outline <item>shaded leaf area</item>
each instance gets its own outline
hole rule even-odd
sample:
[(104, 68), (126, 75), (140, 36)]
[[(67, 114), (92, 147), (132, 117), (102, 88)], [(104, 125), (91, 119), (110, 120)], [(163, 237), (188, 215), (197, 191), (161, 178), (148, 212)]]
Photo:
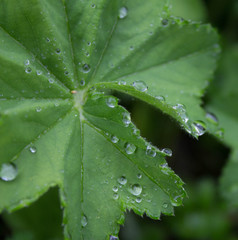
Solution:
[(221, 178), (221, 193), (233, 204), (237, 205), (237, 201), (236, 199), (238, 192), (238, 186), (237, 184), (238, 180), (236, 172), (237, 172), (238, 148), (237, 140), (238, 128), (238, 114), (237, 110), (238, 92), (236, 87), (237, 83), (237, 77), (238, 49), (236, 45), (225, 50), (224, 55), (221, 62), (221, 66), (217, 75), (217, 84), (212, 85), (210, 89), (209, 102), (208, 100), (207, 109), (216, 112), (218, 118), (221, 124), (225, 131), (224, 142), (232, 151), (230, 155), (230, 160), (224, 170), (223, 175)]
[(0, 210), (13, 211), (27, 206), (53, 186), (58, 186), (60, 190), (61, 204), (64, 210), (65, 239), (109, 239), (110, 235), (116, 236), (123, 221), (125, 209), (131, 209), (141, 216), (144, 212), (152, 218), (159, 219), (161, 214), (173, 215), (173, 206), (180, 206), (186, 194), (181, 179), (168, 167), (165, 158), (171, 155), (169, 149), (157, 149), (140, 136), (140, 132), (131, 121), (130, 113), (118, 104), (118, 99), (103, 92), (108, 89), (113, 89), (139, 98), (155, 106), (171, 116), (180, 123), (185, 130), (195, 137), (202, 135), (205, 131), (217, 132), (217, 124), (205, 119), (205, 113), (200, 106), (202, 96), (214, 69), (219, 48), (217, 44), (217, 33), (208, 25), (201, 25), (169, 17), (167, 1), (163, 0), (159, 1), (116, 1), (103, 0), (93, 1), (57, 1), (37, 0), (31, 1), (21, 0), (14, 4), (5, 0), (0, 2), (0, 58), (1, 64), (0, 87), (0, 118), (1, 148), (0, 193)]

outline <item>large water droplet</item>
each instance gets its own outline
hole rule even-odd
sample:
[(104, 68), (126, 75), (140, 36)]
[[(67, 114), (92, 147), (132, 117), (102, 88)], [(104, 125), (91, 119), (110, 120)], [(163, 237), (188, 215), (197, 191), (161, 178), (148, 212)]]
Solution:
[(82, 71), (83, 73), (87, 73), (90, 72), (91, 68), (90, 69), (90, 65), (86, 64), (85, 63), (82, 67)]
[(124, 185), (127, 183), (127, 178), (125, 176), (121, 176), (120, 179), (119, 177), (117, 181), (119, 182), (119, 184)]
[(35, 154), (37, 151), (37, 150), (35, 146), (31, 146), (29, 149), (31, 153)]
[(133, 154), (136, 150), (136, 146), (135, 145), (130, 143), (126, 143), (125, 148), (126, 153), (130, 155), (131, 154)]
[(163, 148), (161, 151), (161, 152), (170, 157), (172, 156), (172, 150), (168, 148)]
[(113, 143), (117, 143), (119, 140), (119, 138), (114, 135), (111, 136), (111, 140)]
[(117, 106), (117, 99), (114, 97), (110, 97), (106, 99), (106, 103), (108, 107), (113, 108)]
[(2, 164), (0, 172), (0, 178), (5, 181), (11, 181), (15, 179), (18, 173), (16, 166), (10, 163), (6, 163)]
[(131, 118), (129, 113), (128, 112), (124, 112), (123, 115), (123, 119), (122, 120), (125, 126), (128, 127), (131, 122)]
[(88, 223), (88, 221), (86, 216), (84, 215), (83, 214), (81, 221), (81, 224), (84, 228)]
[(135, 184), (131, 186), (130, 191), (133, 195), (137, 196), (141, 194), (142, 190), (142, 188), (139, 184)]
[(148, 88), (146, 84), (142, 81), (137, 81), (133, 82), (132, 86), (135, 86), (133, 87), (139, 91), (144, 92), (145, 92), (149, 89)]
[(146, 155), (147, 155), (151, 157), (155, 157), (156, 155), (156, 151), (153, 147), (152, 148), (149, 144), (146, 149)]
[(216, 116), (212, 113), (207, 112), (206, 115), (207, 120), (212, 123), (216, 125), (218, 125), (218, 120)]
[(127, 8), (125, 7), (123, 7), (119, 9), (119, 18), (122, 19), (123, 19), (127, 16), (128, 12)]
[(206, 131), (206, 126), (204, 122), (200, 121), (194, 121), (192, 124), (192, 129), (194, 134), (198, 136), (199, 136), (203, 135)]

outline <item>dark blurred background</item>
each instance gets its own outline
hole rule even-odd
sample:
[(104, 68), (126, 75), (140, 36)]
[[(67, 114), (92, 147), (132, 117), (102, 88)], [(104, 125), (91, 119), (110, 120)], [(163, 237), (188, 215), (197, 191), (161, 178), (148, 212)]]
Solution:
[[(161, 220), (157, 221), (151, 220), (146, 216), (140, 217), (131, 212), (126, 212), (126, 222), (121, 228), (119, 236), (121, 240), (180, 240), (184, 239), (197, 240), (238, 240), (238, 211), (227, 203), (220, 195), (218, 190), (219, 178), (228, 159), (230, 149), (225, 147), (222, 142), (207, 134), (196, 140), (191, 137), (180, 129), (178, 125), (171, 119), (156, 109), (140, 101), (124, 95), (120, 95), (121, 100), (120, 104), (126, 107), (132, 114), (132, 120), (141, 131), (142, 136), (155, 145), (161, 148), (165, 147), (173, 149), (173, 156), (167, 159), (170, 167), (183, 179), (189, 198), (184, 201), (184, 207), (175, 208), (175, 217), (167, 216), (161, 216)], [(57, 189), (51, 189), (49, 192), (29, 207), (21, 210), (11, 215), (5, 214), (0, 219), (0, 240), (58, 240), (63, 239), (61, 223), (62, 215), (59, 202)], [(170, 0), (174, 5), (172, 10), (173, 14), (188, 19), (199, 21), (206, 23), (210, 22), (218, 31), (221, 35), (221, 44), (223, 49), (230, 45), (238, 42), (238, 0)], [(209, 101), (209, 97), (204, 96), (204, 105)]]

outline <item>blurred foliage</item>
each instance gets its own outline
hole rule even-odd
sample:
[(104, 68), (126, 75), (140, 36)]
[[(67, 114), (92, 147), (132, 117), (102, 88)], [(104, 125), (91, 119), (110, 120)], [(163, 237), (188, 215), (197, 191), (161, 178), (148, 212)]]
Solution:
[[(238, 239), (238, 211), (230, 206), (220, 195), (218, 189), (218, 181), (229, 154), (229, 149), (221, 142), (219, 142), (211, 136), (203, 136), (197, 141), (181, 131), (177, 125), (170, 119), (154, 108), (134, 99), (124, 97), (121, 103), (123, 105), (132, 112), (132, 118), (135, 123), (141, 130), (141, 134), (155, 145), (169, 147), (174, 150), (173, 157), (169, 160), (169, 164), (175, 171), (187, 184), (186, 188), (188, 192), (189, 198), (184, 201), (184, 207), (176, 208), (175, 217), (162, 216), (160, 221), (154, 221), (146, 217), (140, 218), (132, 212), (127, 212), (125, 225), (121, 228), (120, 235), (120, 240), (177, 240), (181, 239), (208, 240), (233, 240)], [(213, 86), (208, 90), (208, 94), (204, 99), (205, 104), (210, 101), (209, 95), (216, 94), (218, 88), (225, 90), (221, 82), (227, 77), (232, 78), (234, 82), (234, 86), (238, 86), (237, 81), (237, 72), (238, 60), (230, 60), (233, 50), (231, 50), (238, 40), (238, 0), (232, 0), (227, 1), (221, 0), (170, 0), (173, 5), (172, 11), (173, 15), (182, 16), (183, 18), (205, 22), (211, 22), (214, 27), (216, 27), (221, 34), (221, 43), (223, 47), (223, 53)], [(29, 207), (21, 210), (11, 215), (5, 214), (0, 222), (0, 239), (15, 240), (58, 240), (63, 239), (61, 224), (61, 214), (57, 190), (52, 188), (49, 192)], [(236, 202), (238, 198), (233, 198)], [(19, 229), (24, 229), (24, 231), (19, 231)], [(237, 113), (237, 109), (233, 110)]]

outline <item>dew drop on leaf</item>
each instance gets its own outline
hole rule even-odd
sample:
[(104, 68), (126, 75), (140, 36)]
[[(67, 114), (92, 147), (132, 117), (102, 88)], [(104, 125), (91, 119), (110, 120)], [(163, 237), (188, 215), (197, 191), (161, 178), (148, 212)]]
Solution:
[(119, 184), (124, 185), (127, 183), (127, 178), (124, 176), (120, 176), (122, 177), (118, 178), (118, 180), (117, 180)]
[(85, 73), (89, 73), (91, 69), (90, 66), (91, 65), (85, 64), (82, 66), (82, 72)]
[(220, 138), (223, 138), (224, 136), (224, 129), (222, 128), (220, 129), (218, 129), (215, 133), (216, 136)]
[(42, 73), (42, 71), (41, 70), (37, 70), (36, 72), (39, 77)]
[(138, 179), (141, 179), (142, 178), (142, 174), (140, 173), (138, 173), (137, 176)]
[(117, 186), (113, 186), (112, 190), (115, 192), (118, 192), (118, 187)]
[(85, 84), (85, 80), (81, 80), (80, 82), (80, 86), (84, 86)]
[(111, 140), (113, 143), (117, 143), (119, 140), (119, 138), (114, 135), (111, 136)]
[(204, 122), (200, 121), (194, 121), (192, 124), (192, 129), (194, 134), (198, 136), (199, 136), (203, 135), (206, 131), (206, 126)]
[(29, 67), (28, 66), (25, 70), (26, 73), (28, 74), (32, 72), (32, 69)]
[(126, 153), (130, 155), (131, 154), (133, 154), (136, 150), (136, 146), (135, 145), (130, 143), (126, 143), (125, 148)]
[(165, 102), (165, 98), (162, 96), (156, 96), (156, 100), (157, 98), (160, 102), (164, 103)]
[(136, 200), (137, 203), (141, 203), (142, 199), (143, 198), (137, 197)]
[(29, 151), (34, 154), (38, 151), (37, 150), (36, 147), (32, 146), (29, 148)]
[(125, 7), (123, 7), (119, 9), (119, 15), (118, 15), (120, 19), (123, 19), (127, 16), (128, 12), (127, 8)]
[(56, 50), (57, 55), (58, 54), (62, 53), (61, 52), (61, 51), (58, 47)]
[(106, 103), (108, 107), (113, 108), (117, 106), (117, 99), (113, 97), (110, 97), (106, 99)]
[(31, 62), (27, 59), (24, 63), (27, 67), (30, 63)]
[(168, 206), (168, 204), (167, 203), (163, 203), (163, 206), (162, 204), (163, 208), (167, 208)]
[(218, 125), (218, 120), (216, 116), (212, 113), (207, 112), (206, 115), (206, 119), (210, 122), (216, 125)]
[(67, 76), (70, 74), (68, 73), (70, 72), (66, 71), (63, 73)]
[(94, 4), (92, 4), (91, 7), (94, 8), (97, 6)]
[(142, 81), (136, 81), (134, 82), (133, 82), (132, 86), (139, 91), (144, 92), (146, 92), (148, 89), (147, 85)]
[(169, 19), (163, 19), (161, 22), (163, 26), (166, 26), (164, 27), (168, 26), (169, 21), (167, 20)]
[(81, 224), (84, 228), (88, 223), (88, 221), (86, 216), (84, 215), (83, 214), (81, 221)]
[(125, 126), (128, 127), (131, 122), (131, 118), (129, 113), (128, 112), (124, 112), (123, 115), (123, 119), (122, 120)]
[(118, 237), (114, 236), (111, 235), (109, 240), (118, 240)]
[(36, 112), (41, 112), (42, 108), (41, 110), (41, 107), (36, 107)]
[(54, 79), (50, 78), (48, 80), (50, 84), (53, 84), (54, 83)]
[(0, 172), (0, 178), (5, 181), (11, 181), (15, 179), (18, 173), (16, 166), (10, 163), (6, 163), (2, 164)]
[(117, 200), (118, 198), (119, 197), (117, 193), (114, 193), (113, 195), (113, 199)]
[(150, 157), (155, 157), (156, 155), (156, 150), (150, 146), (148, 145), (146, 149), (146, 155), (148, 155)]
[(170, 157), (172, 156), (172, 150), (168, 148), (163, 148), (161, 151), (161, 152)]
[(126, 82), (124, 80), (120, 80), (118, 83), (118, 85), (126, 85)]
[(138, 184), (134, 184), (133, 186), (132, 184), (130, 191), (133, 195), (138, 196), (140, 195), (142, 191), (142, 187)]

